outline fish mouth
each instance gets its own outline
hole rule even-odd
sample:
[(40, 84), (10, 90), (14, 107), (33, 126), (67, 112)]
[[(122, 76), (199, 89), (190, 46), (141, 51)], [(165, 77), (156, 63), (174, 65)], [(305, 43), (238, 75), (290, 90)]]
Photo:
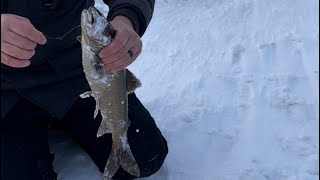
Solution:
[(83, 16), (86, 24), (92, 25), (93, 26), (96, 21), (98, 17), (103, 16), (103, 15), (97, 8), (93, 7), (89, 7), (88, 10), (85, 10), (87, 9), (83, 10)]

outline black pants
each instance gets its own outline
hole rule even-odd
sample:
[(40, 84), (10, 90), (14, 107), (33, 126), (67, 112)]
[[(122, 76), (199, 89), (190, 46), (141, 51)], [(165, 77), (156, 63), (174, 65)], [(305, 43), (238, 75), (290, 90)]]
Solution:
[[(1, 120), (1, 180), (47, 180), (52, 171), (52, 156), (51, 158), (48, 142), (48, 125), (52, 120), (51, 114), (25, 100), (21, 100), (6, 117)], [(129, 118), (131, 122), (128, 132), (128, 140), (133, 154), (140, 168), (141, 173), (141, 177), (150, 176), (160, 169), (168, 152), (167, 143), (160, 131), (149, 113), (134, 94), (130, 94), (128, 98), (129, 108)], [(106, 164), (111, 148), (112, 141), (110, 133), (102, 136), (97, 139), (96, 133), (101, 121), (100, 114), (96, 119), (92, 119), (95, 106), (94, 98), (78, 99), (73, 106), (63, 119), (55, 119), (53, 122), (73, 138), (90, 156), (98, 167), (102, 173)], [(120, 168), (113, 179), (131, 179), (135, 178)]]

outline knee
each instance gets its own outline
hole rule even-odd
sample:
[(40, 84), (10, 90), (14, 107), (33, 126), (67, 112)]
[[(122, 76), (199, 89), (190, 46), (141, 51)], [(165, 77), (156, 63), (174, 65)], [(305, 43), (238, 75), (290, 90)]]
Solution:
[(140, 164), (140, 177), (147, 177), (152, 175), (159, 171), (159, 170), (162, 166), (168, 153), (168, 148), (166, 140), (163, 137), (163, 147), (159, 153), (154, 157), (148, 161), (144, 162)]

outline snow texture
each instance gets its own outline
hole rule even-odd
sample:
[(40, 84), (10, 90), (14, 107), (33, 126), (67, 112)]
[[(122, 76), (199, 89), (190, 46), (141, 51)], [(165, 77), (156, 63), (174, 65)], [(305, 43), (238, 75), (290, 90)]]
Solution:
[[(177, 1), (157, 0), (153, 18), (143, 38), (143, 52), (136, 62), (129, 67), (141, 80), (144, 85), (135, 92), (154, 117), (159, 127), (168, 141), (170, 152), (161, 170), (145, 180), (315, 180), (319, 178), (319, 50), (319, 1), (315, 0), (185, 0)], [(68, 138), (61, 134), (54, 134), (51, 138), (52, 150), (57, 153), (54, 165), (59, 180), (101, 180), (101, 174), (87, 154)], [(95, 5), (100, 9), (107, 9), (100, 0)]]
[(127, 136), (126, 132), (123, 136), (120, 136), (121, 141), (122, 145), (124, 151), (126, 151), (130, 150), (130, 146), (128, 142)]

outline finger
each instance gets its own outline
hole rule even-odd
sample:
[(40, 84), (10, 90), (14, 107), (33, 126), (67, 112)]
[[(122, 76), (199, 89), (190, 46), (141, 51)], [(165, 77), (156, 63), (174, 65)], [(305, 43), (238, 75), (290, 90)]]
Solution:
[(125, 55), (115, 61), (111, 63), (104, 64), (104, 66), (107, 70), (112, 71), (112, 69), (118, 66), (122, 66), (127, 63), (127, 62), (131, 60), (131, 58), (129, 54), (125, 54)]
[(132, 63), (131, 61), (130, 63), (128, 62), (125, 64), (124, 64), (121, 66), (116, 67), (111, 70), (111, 72), (115, 73), (120, 71), (124, 69)]
[(111, 65), (107, 65), (107, 67), (109, 67), (112, 72), (114, 72), (118, 69), (120, 69), (120, 70), (126, 67), (125, 65), (129, 63), (131, 60), (131, 58), (129, 54), (126, 54), (126, 55), (119, 59), (115, 62), (110, 64)]
[(11, 44), (6, 42), (2, 42), (1, 47), (1, 52), (7, 53), (6, 54), (18, 59), (30, 59), (35, 53), (35, 51), (33, 50), (29, 51), (31, 50), (25, 50), (15, 46)]
[(8, 66), (18, 68), (26, 67), (30, 65), (30, 61), (28, 60), (17, 59), (2, 52), (1, 53), (1, 63), (2, 63)]
[(127, 33), (123, 33), (119, 31), (116, 35), (112, 42), (101, 50), (99, 53), (99, 57), (101, 58), (105, 58), (118, 51), (126, 45), (129, 39), (129, 36), (131, 36)]
[(34, 50), (37, 44), (34, 42), (15, 33), (11, 31), (8, 31), (5, 38), (3, 38), (3, 41), (7, 42), (16, 46), (22, 49), (29, 50)]
[[(139, 49), (135, 48), (131, 49), (131, 50), (133, 54), (131, 58), (131, 56), (128, 52), (127, 55), (124, 56), (127, 58), (122, 58), (127, 60), (121, 60), (123, 61), (118, 60), (111, 64), (110, 65), (111, 69), (112, 68), (120, 67), (124, 65), (128, 65), (130, 64), (135, 61), (140, 54), (142, 50), (139, 48)], [(127, 59), (129, 56), (129, 60)], [(128, 63), (129, 61), (129, 64)]]
[(130, 38), (126, 44), (120, 49), (116, 52), (102, 59), (102, 62), (106, 64), (115, 62), (119, 59), (122, 58), (122, 57), (127, 55), (129, 50), (133, 48), (131, 47), (136, 47), (137, 45), (139, 49), (139, 40), (133, 40)]
[[(106, 65), (112, 69), (116, 67), (121, 66), (132, 60), (132, 61), (134, 60), (133, 57), (132, 58), (128, 52), (125, 54), (120, 58), (111, 63), (110, 63)], [(133, 51), (132, 51), (133, 53), (135, 52)]]
[(40, 44), (44, 44), (46, 43), (46, 39), (42, 32), (38, 31), (31, 23), (28, 19), (20, 19), (16, 21), (13, 21), (15, 22), (9, 24), (9, 30), (10, 30), (19, 35), (29, 39), (34, 42)]
[(107, 57), (103, 58), (102, 61), (105, 64), (109, 64), (117, 62), (117, 61), (128, 54), (129, 49), (133, 46), (132, 43), (129, 43), (127, 44), (122, 48), (116, 52)]
[(136, 60), (141, 53), (142, 52), (142, 48), (140, 48), (136, 51), (138, 52), (135, 52), (132, 58), (132, 59)]
[(125, 68), (134, 62), (141, 53), (142, 50), (140, 49), (137, 50), (139, 51), (134, 51), (133, 49), (134, 54), (132, 58), (128, 55), (121, 60), (117, 61), (118, 62), (124, 62), (122, 63), (116, 64), (114, 63), (111, 68), (112, 73), (113, 72), (117, 72)]

